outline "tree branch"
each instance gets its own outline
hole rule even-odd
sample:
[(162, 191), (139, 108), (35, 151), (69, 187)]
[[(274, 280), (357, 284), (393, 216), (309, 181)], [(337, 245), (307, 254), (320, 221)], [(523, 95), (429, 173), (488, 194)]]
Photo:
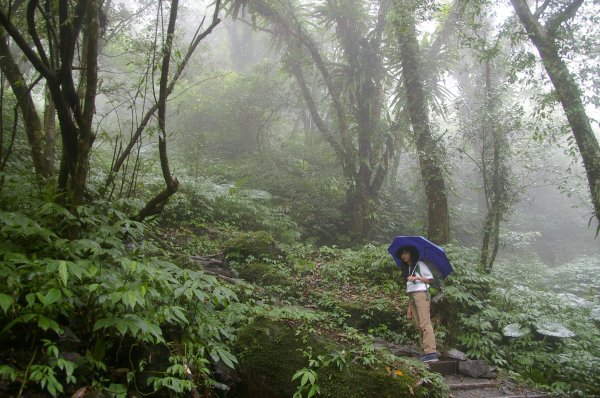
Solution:
[(521, 21), (527, 32), (530, 37), (541, 40), (546, 40), (546, 34), (542, 26), (534, 16), (531, 12), (526, 0), (510, 0), (517, 15)]
[(564, 9), (554, 14), (550, 17), (545, 25), (547, 34), (550, 36), (554, 36), (555, 33), (562, 23), (574, 17), (584, 0), (574, 0), (567, 5)]
[(42, 62), (47, 66), (49, 66), (49, 62), (46, 54), (38, 34), (36, 30), (35, 15), (35, 10), (38, 4), (38, 0), (31, 0), (28, 4), (26, 14), (27, 20), (27, 24), (28, 32), (32, 39), (35, 45)]
[(541, 6), (537, 8), (534, 14), (533, 14), (535, 19), (538, 20), (539, 18), (550, 4), (552, 0), (545, 0), (545, 1)]
[(45, 179), (50, 177), (45, 163), (44, 148), (44, 135), (42, 129), (42, 124), (36, 109), (31, 93), (32, 84), (29, 88), (25, 79), (17, 63), (13, 57), (7, 42), (7, 38), (2, 31), (0, 34), (0, 68), (7, 79), (17, 100), (16, 107), (19, 108), (23, 116), (23, 122), (31, 151), (32, 158), (35, 171), (38, 177)]
[[(129, 155), (153, 116), (158, 109), (158, 102), (150, 107), (142, 119), (140, 124), (132, 135), (129, 142), (114, 164), (109, 174), (106, 179), (104, 188), (106, 189), (109, 185), (113, 183), (115, 176), (120, 170), (123, 164)], [(192, 40), (186, 54), (182, 60), (167, 87), (166, 98), (171, 94), (177, 82), (198, 45), (222, 20), (217, 16), (221, 5), (221, 0), (217, 0), (215, 4), (215, 8), (211, 25), (203, 32)], [(201, 28), (202, 24), (200, 24), (197, 31)]]
[(0, 24), (15, 42), (27, 58), (40, 73), (46, 78), (50, 80), (55, 80), (55, 75), (35, 52), (31, 48), (27, 42), (17, 29), (11, 22), (3, 8), (0, 11)]
[(452, 4), (448, 16), (442, 26), (438, 31), (434, 40), (429, 48), (428, 53), (427, 62), (429, 65), (433, 65), (439, 56), (442, 48), (448, 41), (451, 36), (451, 34), (456, 28), (466, 7), (467, 2), (462, 0), (455, 0)]
[(317, 106), (305, 80), (301, 65), (296, 60), (292, 60), (291, 70), (293, 75), (298, 83), (307, 106), (315, 124), (320, 132), (321, 132), (327, 141), (338, 155), (343, 159), (343, 148), (328, 128), (319, 113)]

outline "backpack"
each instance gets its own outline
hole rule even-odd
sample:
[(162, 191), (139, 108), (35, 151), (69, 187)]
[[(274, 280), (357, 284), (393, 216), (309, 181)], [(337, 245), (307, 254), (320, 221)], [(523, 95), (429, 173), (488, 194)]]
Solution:
[[(440, 301), (443, 297), (445, 293), (444, 279), (442, 275), (435, 266), (432, 266), (430, 262), (426, 259), (422, 259), (422, 261), (427, 265), (431, 272), (433, 277), (433, 282), (429, 286), (429, 291), (431, 298), (431, 303), (436, 303)], [(416, 271), (421, 275), (419, 267), (417, 262)]]

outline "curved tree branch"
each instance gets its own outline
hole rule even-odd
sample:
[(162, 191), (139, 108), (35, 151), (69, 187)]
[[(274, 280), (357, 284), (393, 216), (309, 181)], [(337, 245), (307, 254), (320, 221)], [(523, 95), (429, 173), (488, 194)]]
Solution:
[(12, 24), (7, 14), (3, 8), (0, 8), (0, 24), (7, 32), (15, 42), (27, 58), (33, 65), (46, 79), (53, 80), (55, 79), (55, 75), (35, 52), (31, 48), (25, 39), (20, 33), (18, 29)]

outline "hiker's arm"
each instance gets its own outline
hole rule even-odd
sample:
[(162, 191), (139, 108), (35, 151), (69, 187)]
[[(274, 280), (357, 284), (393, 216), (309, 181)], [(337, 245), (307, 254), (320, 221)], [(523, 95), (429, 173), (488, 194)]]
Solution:
[(409, 276), (407, 279), (408, 281), (413, 282), (419, 281), (428, 284), (432, 284), (433, 282), (433, 278), (428, 278), (420, 276)]

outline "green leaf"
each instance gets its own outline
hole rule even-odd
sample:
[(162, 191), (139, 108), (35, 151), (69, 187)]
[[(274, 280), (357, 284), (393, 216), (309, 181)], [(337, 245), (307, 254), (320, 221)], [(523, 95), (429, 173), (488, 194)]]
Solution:
[(103, 318), (96, 321), (93, 328), (93, 331), (97, 331), (97, 330), (111, 326), (114, 326), (115, 322), (115, 318)]
[(218, 346), (215, 346), (211, 352), (211, 356), (215, 362), (219, 359), (220, 359), (229, 367), (233, 369), (235, 366), (234, 364), (238, 362), (234, 355), (233, 355), (228, 351)]
[(126, 305), (130, 307), (132, 311), (134, 310), (136, 305), (138, 301), (138, 296), (136, 292), (130, 290), (124, 293), (122, 297), (122, 302)]
[(62, 292), (58, 289), (56, 288), (52, 288), (45, 296), (43, 304), (46, 306), (48, 306), (54, 303), (59, 300), (62, 296)]
[(292, 376), (292, 381), (296, 380), (299, 377), (303, 375), (306, 370), (307, 369), (302, 369), (298, 371)]
[(178, 306), (174, 306), (170, 308), (170, 309), (175, 316), (177, 318), (181, 321), (187, 324), (189, 322), (188, 321), (183, 311), (183, 308)]
[(13, 303), (13, 297), (3, 293), (0, 293), (0, 306), (4, 312), (5, 313), (9, 312), (8, 311), (8, 310)]
[(306, 371), (303, 376), (301, 380), (301, 385), (303, 386), (307, 384), (309, 377), (310, 373), (307, 371)]
[(66, 288), (67, 285), (68, 279), (68, 271), (67, 266), (65, 261), (60, 261), (58, 267), (59, 275), (63, 284)]
[(128, 396), (127, 395), (127, 388), (125, 385), (121, 384), (110, 384), (108, 391), (116, 397), (119, 398)]
[(60, 328), (57, 322), (53, 320), (42, 315), (39, 315), (38, 320), (38, 325), (42, 330), (46, 331), (50, 329), (58, 333), (60, 330)]
[(0, 365), (0, 379), (4, 380), (15, 381), (18, 375), (18, 372), (13, 368), (7, 365)]
[(314, 384), (316, 379), (316, 375), (315, 375), (314, 371), (309, 371), (308, 377), (311, 384)]
[[(45, 296), (38, 292), (37, 291), (34, 295), (34, 297), (37, 297), (41, 304), (42, 303), (45, 307), (46, 305)], [(36, 300), (31, 300), (30, 294), (28, 294), (26, 298), (29, 304), (29, 306), (32, 306), (35, 301)]]
[(122, 319), (118, 319), (115, 324), (116, 328), (121, 335), (123, 336), (126, 334), (128, 327), (128, 321)]

